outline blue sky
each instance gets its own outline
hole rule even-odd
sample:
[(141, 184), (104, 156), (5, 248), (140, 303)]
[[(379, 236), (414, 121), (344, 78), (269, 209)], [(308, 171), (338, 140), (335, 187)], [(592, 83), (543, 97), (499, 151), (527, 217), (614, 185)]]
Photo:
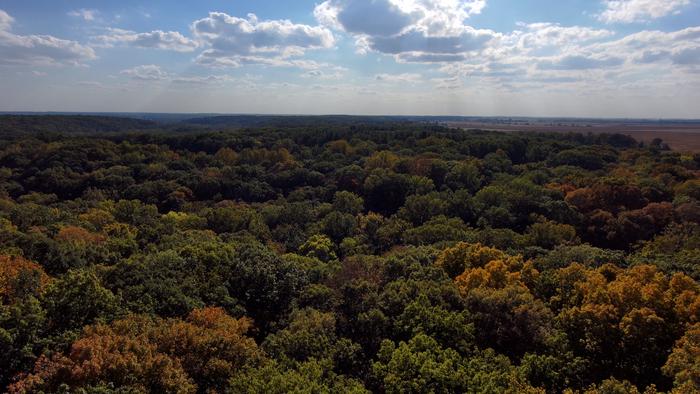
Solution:
[(442, 0), (148, 1), (65, 1), (1, 0), (0, 5), (0, 90), (0, 111), (217, 112), (221, 113), (490, 115), (700, 118), (700, 0)]

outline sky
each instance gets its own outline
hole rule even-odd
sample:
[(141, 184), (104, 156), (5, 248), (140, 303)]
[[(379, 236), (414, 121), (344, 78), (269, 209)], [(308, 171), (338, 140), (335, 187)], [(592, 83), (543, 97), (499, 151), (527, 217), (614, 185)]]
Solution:
[(0, 0), (0, 111), (147, 112), (317, 114), (613, 117), (640, 118), (700, 118), (700, 0), (226, 0), (153, 1)]

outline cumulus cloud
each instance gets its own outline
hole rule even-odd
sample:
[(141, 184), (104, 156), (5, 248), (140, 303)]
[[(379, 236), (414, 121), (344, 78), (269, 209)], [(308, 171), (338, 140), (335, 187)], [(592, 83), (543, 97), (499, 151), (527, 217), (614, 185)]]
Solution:
[(344, 75), (347, 70), (341, 67), (330, 67), (326, 69), (312, 69), (303, 73), (300, 77), (314, 79), (330, 80), (334, 80), (341, 79)]
[(98, 81), (78, 81), (76, 85), (88, 88), (103, 89), (108, 89), (110, 88), (106, 85)]
[(400, 33), (407, 27), (415, 22), (416, 16), (388, 0), (347, 0), (345, 1), (326, 1), (315, 8), (315, 16), (320, 22), (353, 33), (383, 36), (389, 36)]
[(301, 75), (304, 77), (318, 78), (323, 76), (323, 72), (320, 70), (311, 70)]
[(4, 31), (9, 30), (11, 26), (14, 22), (14, 18), (13, 18), (3, 10), (0, 9), (0, 31)]
[(462, 79), (456, 75), (452, 77), (444, 78), (437, 78), (431, 79), (434, 88), (440, 90), (453, 90), (461, 88), (463, 85)]
[(219, 84), (233, 80), (229, 75), (190, 75), (188, 76), (178, 75), (165, 71), (161, 66), (150, 64), (152, 65), (142, 65), (120, 71), (120, 74), (127, 76), (136, 81), (143, 82), (169, 82), (174, 84), (187, 85), (212, 85)]
[(320, 23), (355, 36), (359, 53), (365, 53), (370, 51), (394, 55), (401, 61), (419, 61), (434, 62), (463, 60), (467, 53), (480, 50), (498, 34), (488, 30), (478, 30), (464, 24), (464, 21), (472, 15), (480, 13), (487, 3), (482, 0), (328, 0), (316, 6), (314, 13)]
[(214, 50), (205, 50), (196, 58), (196, 62), (201, 65), (214, 68), (235, 68), (248, 65), (252, 65), (272, 67), (278, 67), (297, 68), (305, 70), (313, 70), (322, 67), (331, 67), (327, 64), (305, 59), (291, 58), (284, 56), (226, 56)]
[(615, 34), (614, 32), (606, 29), (597, 29), (588, 27), (576, 26), (563, 26), (557, 23), (542, 23), (522, 24), (518, 24), (524, 30), (518, 30), (504, 37), (503, 44), (506, 46), (510, 45), (521, 52), (530, 53), (546, 50), (559, 50), (562, 48), (607, 38)]
[(210, 48), (201, 53), (197, 59), (198, 63), (206, 65), (224, 67), (235, 67), (246, 64), (285, 65), (290, 64), (286, 59), (303, 55), (307, 50), (333, 47), (335, 39), (331, 31), (324, 27), (295, 24), (288, 20), (274, 20), (260, 21), (254, 14), (249, 14), (247, 19), (239, 18), (219, 12), (211, 12), (208, 17), (195, 21), (192, 25), (192, 31), (199, 40)]
[(617, 57), (597, 58), (581, 55), (571, 55), (567, 56), (564, 56), (555, 60), (544, 60), (538, 64), (538, 68), (544, 70), (586, 70), (593, 69), (608, 68), (622, 65), (624, 63), (624, 59)]
[(0, 9), (0, 65), (27, 65), (36, 66), (59, 65), (79, 65), (85, 61), (95, 59), (96, 57), (94, 50), (75, 41), (66, 40), (48, 35), (18, 35), (11, 32), (14, 19), (4, 11)]
[(98, 15), (99, 15), (99, 11), (92, 9), (78, 9), (80, 10), (75, 10), (68, 12), (68, 15), (74, 17), (80, 18), (86, 21), (94, 21), (96, 20)]
[(375, 75), (375, 81), (381, 82), (392, 83), (416, 83), (422, 81), (422, 77), (420, 74), (414, 73), (390, 74), (383, 73)]
[(700, 65), (700, 48), (690, 48), (684, 49), (672, 54), (671, 58), (674, 63), (680, 65), (685, 65), (696, 66)]
[(418, 29), (430, 35), (452, 35), (460, 32), (463, 26), (463, 22), (472, 15), (480, 13), (486, 5), (486, 0), (328, 0), (316, 6), (314, 14), (319, 22), (337, 29), (342, 29), (348, 32), (373, 36), (388, 36), (398, 34), (407, 29)]
[(604, 0), (605, 10), (597, 17), (602, 21), (606, 23), (623, 23), (640, 22), (663, 17), (678, 12), (683, 7), (691, 3), (692, 0)]
[(592, 45), (587, 48), (590, 52), (601, 54), (612, 54), (629, 59), (633, 63), (647, 65), (662, 63), (669, 63), (686, 68), (695, 68), (700, 67), (700, 60), (696, 55), (700, 50), (700, 27), (693, 27), (673, 32), (651, 31), (643, 31), (634, 33), (617, 40)]
[(208, 75), (206, 76), (185, 76), (177, 77), (172, 79), (172, 82), (176, 84), (193, 85), (201, 85), (218, 84), (234, 80), (230, 76), (224, 75)]
[(417, 52), (422, 52), (434, 54), (456, 54), (479, 50), (483, 48), (487, 42), (493, 38), (493, 32), (484, 30), (477, 30), (466, 26), (460, 34), (452, 36), (427, 36), (421, 32), (417, 31), (411, 31), (390, 37), (374, 37), (368, 43), (369, 47), (373, 50), (384, 53), (391, 54), (395, 54)]
[[(481, 87), (509, 92), (522, 92), (528, 90), (553, 91), (563, 86), (581, 93), (597, 94), (603, 91), (614, 92), (634, 84), (652, 89), (671, 86), (678, 80), (695, 80), (700, 73), (700, 26), (669, 32), (647, 30), (620, 36), (610, 30), (576, 26), (565, 26), (549, 23), (521, 24), (518, 31), (503, 34), (491, 41), (475, 56), (466, 56), (460, 61), (442, 63), (438, 70), (447, 76), (443, 79), (458, 78), (469, 81), (470, 87)], [(439, 87), (450, 86), (454, 89), (461, 88), (460, 84), (441, 83)], [(430, 60), (427, 54), (420, 54), (422, 60)]]
[(92, 38), (98, 45), (106, 47), (111, 47), (115, 45), (126, 45), (141, 48), (150, 48), (175, 51), (180, 52), (190, 52), (195, 50), (198, 46), (197, 42), (184, 36), (180, 32), (155, 30), (150, 32), (139, 33), (122, 29), (110, 28), (106, 34)]
[(663, 50), (645, 50), (635, 59), (637, 63), (642, 64), (648, 64), (655, 63), (661, 61), (670, 57), (670, 52)]
[(408, 52), (406, 53), (401, 53), (396, 56), (396, 60), (401, 63), (434, 63), (457, 62), (466, 60), (466, 55), (462, 54), (442, 54), (436, 53), (414, 52)]
[[(399, 63), (425, 63), (442, 64), (441, 69), (450, 76), (470, 76), (483, 79), (514, 80), (536, 75), (543, 81), (571, 81), (576, 72), (585, 71), (591, 75), (613, 69), (622, 73), (633, 73), (637, 66), (661, 63), (671, 64), (680, 69), (690, 70), (698, 67), (697, 51), (700, 34), (690, 29), (677, 33), (642, 32), (615, 39), (617, 33), (609, 29), (586, 26), (567, 26), (557, 23), (520, 23), (516, 31), (499, 33), (491, 30), (474, 28), (467, 23), (470, 16), (480, 13), (486, 5), (486, 1), (466, 0), (326, 0), (315, 7), (314, 14), (320, 24), (345, 33), (353, 37), (359, 54), (371, 52), (390, 55)], [(676, 12), (692, 0), (612, 0), (603, 2), (606, 8), (598, 17), (605, 22), (630, 22), (662, 17)], [(455, 67), (443, 67), (450, 64)]]
[(160, 66), (154, 65), (142, 65), (121, 71), (121, 74), (131, 77), (133, 79), (141, 81), (161, 81), (170, 79), (170, 74), (164, 71)]
[[(569, 27), (546, 23), (520, 26), (524, 29), (506, 35), (495, 41), (482, 53), (482, 60), (443, 69), (449, 72), (465, 75), (506, 79), (523, 79), (548, 81), (556, 81), (579, 76), (581, 71), (586, 71), (586, 76), (611, 80), (619, 78), (639, 78), (643, 75), (655, 75), (654, 68), (666, 75), (678, 72), (700, 72), (700, 60), (695, 56), (700, 50), (700, 27), (693, 27), (673, 32), (651, 31), (641, 31), (617, 38), (612, 31), (575, 26)], [(604, 78), (603, 74), (611, 69), (615, 71), (615, 75)]]

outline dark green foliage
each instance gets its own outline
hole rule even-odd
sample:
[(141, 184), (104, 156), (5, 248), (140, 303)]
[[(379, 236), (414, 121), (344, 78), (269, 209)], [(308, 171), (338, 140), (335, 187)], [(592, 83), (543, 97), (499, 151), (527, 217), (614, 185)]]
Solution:
[(199, 243), (142, 257), (135, 257), (117, 266), (107, 274), (107, 281), (116, 293), (120, 294), (131, 310), (167, 316), (184, 316), (193, 309), (205, 306), (222, 306), (233, 314), (245, 314), (254, 318), (261, 327), (265, 327), (275, 321), (302, 289), (307, 280), (306, 273), (262, 246), (253, 244)]
[(85, 326), (99, 320), (108, 321), (114, 318), (119, 311), (120, 306), (117, 297), (109, 290), (104, 287), (95, 273), (82, 270), (70, 271), (64, 276), (49, 285), (43, 297), (43, 304), (46, 311), (47, 322), (49, 329), (59, 332), (70, 330), (80, 330)]
[(314, 360), (309, 362), (299, 363), (292, 368), (285, 368), (275, 363), (271, 363), (260, 368), (246, 370), (231, 379), (227, 393), (235, 394), (242, 393), (250, 394), (263, 393), (277, 394), (296, 393), (318, 393), (329, 394), (333, 393), (352, 394), (363, 394), (368, 392), (360, 381), (336, 374), (328, 370), (327, 363)]
[(0, 355), (0, 383), (4, 388), (11, 380), (15, 374), (30, 370), (41, 350), (41, 343), (46, 323), (46, 313), (36, 298), (29, 296), (11, 305), (0, 305)]

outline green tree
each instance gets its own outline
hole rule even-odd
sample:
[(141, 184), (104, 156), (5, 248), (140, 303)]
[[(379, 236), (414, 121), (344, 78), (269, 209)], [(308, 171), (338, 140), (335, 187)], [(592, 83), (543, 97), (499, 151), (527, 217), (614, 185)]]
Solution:
[(373, 370), (382, 391), (389, 393), (422, 393), (426, 392), (445, 393), (480, 393), (529, 392), (534, 393), (538, 391), (519, 381), (507, 358), (488, 352), (469, 358), (462, 358), (454, 349), (444, 349), (432, 338), (424, 334), (419, 334), (407, 342), (402, 342), (397, 345), (390, 341), (384, 341), (378, 354), (378, 360), (373, 366)]
[(338, 375), (332, 372), (326, 362), (313, 360), (302, 363), (298, 363), (293, 368), (286, 368), (273, 361), (268, 363), (261, 367), (253, 369), (247, 369), (232, 378), (226, 391), (231, 394), (238, 393), (254, 394), (259, 393), (282, 394), (290, 393), (301, 394), (329, 394), (333, 393), (350, 394), (364, 394), (369, 392), (360, 381), (342, 375)]
[(364, 209), (364, 202), (362, 198), (351, 192), (345, 191), (341, 191), (336, 193), (335, 194), (333, 200), (333, 207), (336, 211), (349, 214), (354, 216), (360, 214)]
[(49, 284), (42, 298), (42, 302), (46, 311), (47, 323), (50, 329), (57, 332), (80, 329), (97, 321), (108, 321), (114, 318), (120, 311), (119, 300), (112, 292), (104, 287), (96, 273), (85, 270), (71, 270), (63, 277)]

